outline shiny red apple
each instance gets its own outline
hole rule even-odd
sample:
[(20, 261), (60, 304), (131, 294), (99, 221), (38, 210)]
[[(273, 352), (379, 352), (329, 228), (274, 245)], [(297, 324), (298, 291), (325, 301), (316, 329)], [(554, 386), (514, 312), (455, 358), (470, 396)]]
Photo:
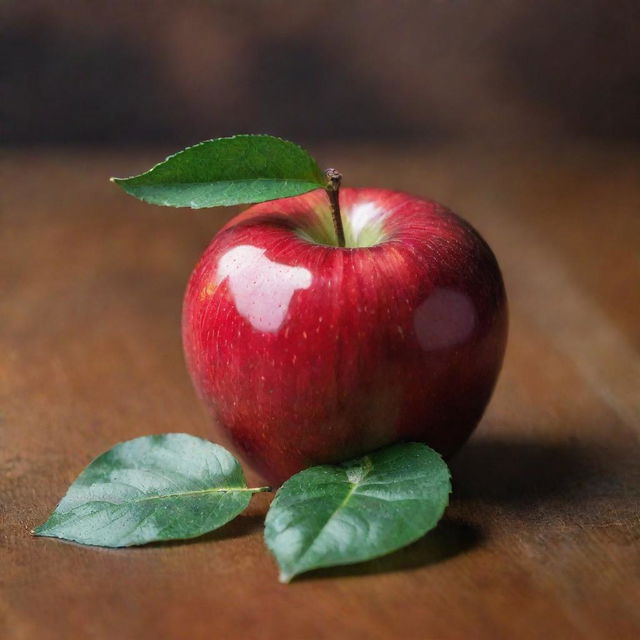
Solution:
[(439, 204), (402, 193), (379, 189), (343, 189), (339, 194), (347, 246), (338, 248), (328, 198), (322, 190), (253, 206), (229, 222), (212, 241), (191, 276), (183, 305), (183, 339), (188, 367), (197, 390), (241, 454), (275, 485), (309, 465), (343, 461), (397, 441), (423, 441), (448, 457), (464, 443), (480, 419), (490, 397), (501, 366), (507, 336), (507, 307), (502, 277), (492, 250), (470, 225)]

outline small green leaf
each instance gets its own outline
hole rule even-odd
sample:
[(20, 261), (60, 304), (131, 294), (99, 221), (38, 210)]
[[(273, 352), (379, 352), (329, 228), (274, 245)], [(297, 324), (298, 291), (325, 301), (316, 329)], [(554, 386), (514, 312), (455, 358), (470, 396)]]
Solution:
[(337, 466), (316, 466), (303, 471), (290, 478), (278, 491), (266, 518), (265, 541), (279, 564), (281, 582), (289, 582), (293, 576), (317, 568), (360, 562), (392, 552), (418, 539), (435, 526), (446, 508), (451, 487), (448, 468), (440, 456), (424, 444), (409, 443), (390, 446), (354, 461)]
[(187, 148), (171, 156), (148, 171), (135, 177), (111, 179), (128, 193), (146, 202), (166, 206), (199, 208), (261, 202), (300, 194), (325, 186), (325, 179), (315, 160), (303, 149), (291, 142), (267, 135), (238, 135), (232, 137), (209, 140)]
[(34, 535), (60, 538), (90, 545), (117, 547), (145, 544), (149, 542), (196, 537), (222, 526), (246, 508), (253, 492), (265, 490), (269, 488), (248, 489), (241, 467), (235, 458), (222, 447), (188, 434), (165, 434), (137, 438), (117, 445), (97, 458), (80, 474), (48, 520), (33, 531)]

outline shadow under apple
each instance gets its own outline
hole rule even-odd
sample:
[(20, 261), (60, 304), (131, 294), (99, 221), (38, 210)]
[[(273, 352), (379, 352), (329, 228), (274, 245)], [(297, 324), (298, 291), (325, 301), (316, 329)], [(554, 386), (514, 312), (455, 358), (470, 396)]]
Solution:
[(585, 498), (619, 485), (621, 476), (629, 461), (629, 451), (607, 446), (603, 443), (571, 439), (561, 442), (541, 442), (530, 440), (508, 440), (488, 438), (478, 438), (470, 441), (450, 462), (453, 479), (453, 501), (498, 503), (505, 507), (524, 508), (544, 501), (553, 503), (573, 501), (578, 497)]

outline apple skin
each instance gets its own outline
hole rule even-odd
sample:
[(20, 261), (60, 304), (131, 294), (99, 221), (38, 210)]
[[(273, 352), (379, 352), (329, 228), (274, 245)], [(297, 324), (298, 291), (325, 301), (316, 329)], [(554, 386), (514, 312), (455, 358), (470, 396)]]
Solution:
[(235, 449), (275, 486), (307, 466), (344, 461), (397, 441), (424, 441), (447, 458), (465, 442), (480, 419), (492, 393), (502, 362), (507, 336), (507, 303), (500, 270), (491, 249), (470, 225), (439, 204), (385, 189), (343, 189), (339, 197), (348, 245), (376, 244), (345, 249), (321, 243), (335, 242), (327, 196), (322, 190), (253, 206), (234, 218), (213, 238), (190, 278), (183, 306), (183, 341), (188, 369), (198, 393)]

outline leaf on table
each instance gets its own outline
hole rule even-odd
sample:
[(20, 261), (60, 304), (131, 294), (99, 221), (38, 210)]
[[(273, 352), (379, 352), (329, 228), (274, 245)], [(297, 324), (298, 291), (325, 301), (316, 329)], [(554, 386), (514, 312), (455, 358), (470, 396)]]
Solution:
[(187, 434), (164, 434), (141, 437), (117, 445), (97, 458), (86, 467), (71, 486), (48, 520), (33, 531), (34, 535), (60, 538), (84, 544), (111, 547), (139, 545), (151, 542), (196, 537), (220, 527), (235, 517), (247, 507), (254, 489), (248, 489), (241, 467), (235, 458), (221, 446)]
[(172, 155), (145, 173), (133, 177), (111, 179), (128, 193), (146, 202), (166, 206), (199, 208), (261, 202), (300, 194), (325, 186), (325, 178), (315, 160), (299, 146), (291, 142), (268, 135), (238, 135), (232, 137), (215, 139), (202, 142)]
[(318, 466), (307, 469), (290, 478), (278, 491), (266, 518), (265, 541), (279, 564), (281, 582), (289, 582), (295, 575), (317, 568), (360, 562), (392, 552), (418, 539), (435, 526), (444, 513), (451, 488), (449, 470), (440, 455), (424, 444), (408, 443), (389, 446), (355, 461), (337, 466)]

